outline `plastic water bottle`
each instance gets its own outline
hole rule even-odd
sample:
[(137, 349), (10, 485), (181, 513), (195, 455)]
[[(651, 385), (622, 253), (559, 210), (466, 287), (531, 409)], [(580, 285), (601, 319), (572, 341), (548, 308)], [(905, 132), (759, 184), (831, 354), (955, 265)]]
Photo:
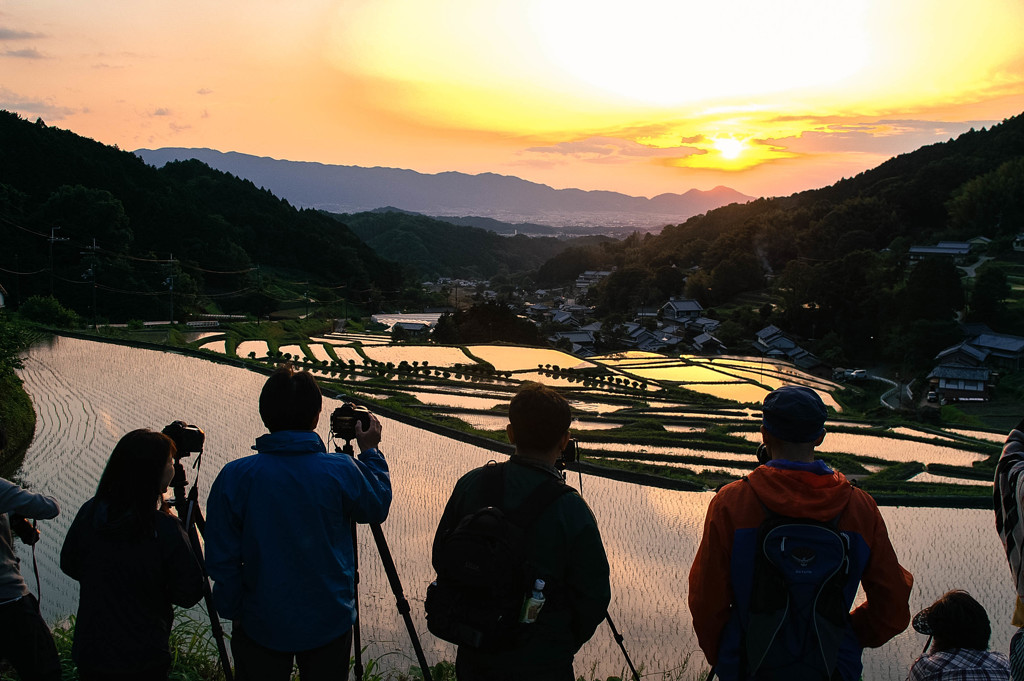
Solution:
[(534, 623), (545, 602), (545, 596), (543, 592), (545, 585), (544, 579), (536, 579), (534, 583), (534, 587), (530, 596), (525, 599), (523, 605), (519, 621), (526, 624), (530, 624)]

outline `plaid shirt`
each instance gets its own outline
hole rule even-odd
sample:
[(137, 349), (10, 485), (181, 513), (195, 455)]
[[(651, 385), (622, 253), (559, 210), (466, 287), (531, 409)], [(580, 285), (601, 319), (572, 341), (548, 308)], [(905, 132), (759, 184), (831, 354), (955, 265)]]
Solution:
[(912, 666), (907, 681), (1010, 681), (1009, 661), (1004, 653), (966, 649), (954, 649), (920, 656)]

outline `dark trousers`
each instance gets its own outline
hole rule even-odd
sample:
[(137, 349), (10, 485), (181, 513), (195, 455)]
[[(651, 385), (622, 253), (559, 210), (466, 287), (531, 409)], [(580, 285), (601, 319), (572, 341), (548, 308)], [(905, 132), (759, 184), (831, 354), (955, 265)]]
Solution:
[(231, 650), (234, 660), (237, 681), (289, 681), (294, 663), (298, 663), (301, 681), (344, 681), (348, 675), (352, 633), (351, 629), (340, 637), (319, 648), (303, 651), (285, 652), (273, 650), (260, 645), (246, 635), (239, 623), (235, 622), (232, 629)]
[(53, 638), (38, 609), (38, 602), (34, 596), (30, 594), (18, 600), (0, 606), (0, 657), (8, 660), (24, 681), (59, 681), (61, 677), (61, 668)]
[(555, 669), (500, 669), (486, 664), (483, 659), (470, 659), (469, 655), (458, 654), (456, 658), (456, 677), (458, 681), (527, 681), (576, 681), (571, 661), (567, 666)]

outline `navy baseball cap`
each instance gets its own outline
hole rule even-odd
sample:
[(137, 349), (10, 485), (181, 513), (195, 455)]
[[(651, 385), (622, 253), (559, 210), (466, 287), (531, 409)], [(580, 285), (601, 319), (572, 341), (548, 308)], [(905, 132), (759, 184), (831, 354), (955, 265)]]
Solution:
[(796, 443), (815, 442), (824, 432), (824, 424), (827, 417), (827, 410), (822, 400), (815, 391), (804, 386), (794, 386), (790, 385), (781, 387), (768, 394), (763, 401), (763, 425), (770, 434), (784, 441)]

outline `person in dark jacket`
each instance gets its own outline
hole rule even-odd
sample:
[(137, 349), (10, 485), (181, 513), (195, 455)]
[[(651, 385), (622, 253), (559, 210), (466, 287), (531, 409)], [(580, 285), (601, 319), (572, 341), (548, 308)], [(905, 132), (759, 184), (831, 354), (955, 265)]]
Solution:
[[(544, 510), (526, 534), (527, 562), (547, 585), (548, 601), (532, 624), (526, 625), (523, 637), (507, 650), (483, 651), (462, 645), (457, 649), (456, 670), (458, 681), (574, 681), (573, 658), (582, 645), (590, 639), (605, 616), (610, 599), (609, 567), (596, 520), (582, 497), (574, 493), (562, 494)], [(516, 448), (503, 473), (504, 501), (507, 508), (517, 508), (540, 486), (553, 478), (565, 484), (555, 465), (570, 438), (571, 411), (568, 403), (559, 393), (539, 383), (524, 383), (509, 405), (508, 439)], [(483, 497), (481, 479), (484, 467), (467, 472), (457, 483), (440, 521), (434, 540), (434, 551), (465, 515), (490, 504)]]
[(72, 652), (82, 681), (103, 680), (166, 681), (171, 662), (169, 639), (173, 621), (173, 606), (191, 607), (201, 599), (204, 589), (204, 578), (185, 531), (163, 497), (173, 475), (174, 442), (165, 435), (142, 428), (124, 435), (115, 447), (101, 477), (95, 497), (83, 504), (68, 532), (59, 558), (62, 571), (80, 583), (80, 595)]
[[(5, 479), (0, 478), (0, 658), (7, 659), (24, 681), (58, 681), (61, 677), (61, 666), (52, 636), (39, 611), (38, 600), (29, 590), (20, 572), (20, 561), (14, 549), (12, 523), (19, 521), (25, 528), (27, 519), (52, 519), (60, 513), (59, 505), (52, 497), (28, 491)], [(7, 446), (7, 436), (0, 423), (0, 453)], [(29, 532), (33, 531), (32, 526), (26, 526)]]

